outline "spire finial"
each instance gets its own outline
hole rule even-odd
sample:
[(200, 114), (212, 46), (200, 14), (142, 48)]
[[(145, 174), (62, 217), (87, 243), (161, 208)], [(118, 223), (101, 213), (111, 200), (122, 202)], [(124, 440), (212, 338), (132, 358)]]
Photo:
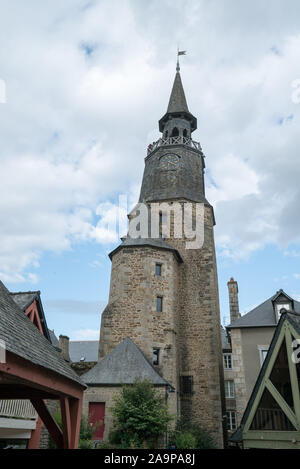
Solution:
[(186, 51), (180, 51), (178, 46), (177, 53), (177, 62), (176, 71), (179, 72), (180, 72), (179, 56), (182, 55), (186, 55)]

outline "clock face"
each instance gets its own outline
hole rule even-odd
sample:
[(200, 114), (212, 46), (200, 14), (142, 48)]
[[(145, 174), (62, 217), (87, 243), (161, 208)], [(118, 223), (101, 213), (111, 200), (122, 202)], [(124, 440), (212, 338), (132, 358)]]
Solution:
[(178, 169), (179, 165), (179, 157), (176, 155), (172, 154), (168, 154), (161, 157), (160, 161), (160, 165), (161, 169), (168, 170), (174, 170)]

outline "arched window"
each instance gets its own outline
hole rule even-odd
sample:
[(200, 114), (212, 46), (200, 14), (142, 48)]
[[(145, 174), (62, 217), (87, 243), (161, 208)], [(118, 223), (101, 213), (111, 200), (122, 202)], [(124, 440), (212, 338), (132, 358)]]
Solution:
[(183, 132), (183, 137), (187, 137), (187, 129), (184, 129)]
[(172, 131), (172, 137), (176, 137), (179, 136), (179, 131), (177, 127), (174, 127)]
[(164, 139), (165, 137), (167, 140), (168, 136), (168, 131), (166, 131), (164, 135)]

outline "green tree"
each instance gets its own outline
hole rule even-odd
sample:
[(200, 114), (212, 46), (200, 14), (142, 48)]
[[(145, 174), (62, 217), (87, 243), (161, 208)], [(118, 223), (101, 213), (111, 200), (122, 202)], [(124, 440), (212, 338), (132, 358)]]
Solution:
[(115, 398), (115, 402), (112, 408), (112, 413), (114, 417), (114, 429), (110, 435), (110, 442), (117, 445), (122, 448), (140, 448), (145, 446), (154, 447), (157, 441), (167, 430), (167, 425), (172, 419), (168, 412), (165, 396), (155, 389), (152, 383), (146, 380), (136, 379), (135, 383), (131, 386), (123, 386), (121, 393)]

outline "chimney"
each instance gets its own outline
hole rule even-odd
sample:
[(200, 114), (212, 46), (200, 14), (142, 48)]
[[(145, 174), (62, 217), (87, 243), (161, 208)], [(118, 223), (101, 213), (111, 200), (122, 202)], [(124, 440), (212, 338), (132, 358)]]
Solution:
[(61, 354), (66, 361), (70, 362), (69, 349), (69, 337), (62, 335), (60, 335), (59, 338), (59, 347), (61, 350)]
[(231, 278), (229, 282), (227, 283), (228, 287), (229, 297), (230, 317), (230, 322), (232, 323), (237, 319), (241, 317), (241, 315), (239, 311), (238, 288), (238, 283), (233, 279), (235, 278)]

